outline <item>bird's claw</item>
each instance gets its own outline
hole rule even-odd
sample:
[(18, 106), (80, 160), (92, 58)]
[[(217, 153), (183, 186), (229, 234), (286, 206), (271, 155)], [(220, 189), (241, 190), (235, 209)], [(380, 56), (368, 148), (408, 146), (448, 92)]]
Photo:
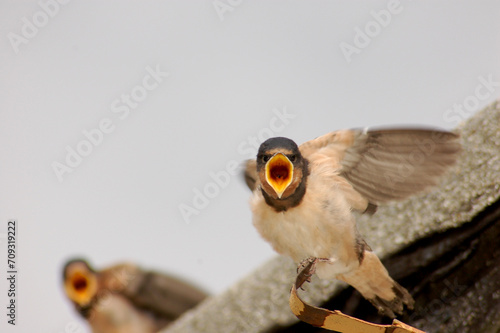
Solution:
[(297, 268), (297, 273), (300, 278), (299, 279), (301, 282), (299, 288), (303, 290), (302, 286), (304, 282), (306, 282), (310, 283), (313, 275), (315, 274), (316, 270), (316, 264), (319, 262), (330, 262), (330, 259), (326, 258), (325, 258), (308, 257), (300, 262)]
[(297, 274), (304, 270), (308, 265), (312, 263), (312, 265), (308, 272), (307, 273), (311, 275), (314, 274), (315, 266), (315, 261), (318, 259), (314, 257), (308, 257), (300, 262), (297, 267)]

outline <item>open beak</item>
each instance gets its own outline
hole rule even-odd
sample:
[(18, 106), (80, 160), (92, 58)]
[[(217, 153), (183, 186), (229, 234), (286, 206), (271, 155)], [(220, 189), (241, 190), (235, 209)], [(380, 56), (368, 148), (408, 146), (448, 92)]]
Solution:
[(69, 298), (76, 303), (81, 306), (85, 306), (90, 303), (97, 292), (97, 279), (95, 275), (91, 272), (78, 270), (70, 273), (66, 279), (64, 288)]
[(293, 178), (293, 172), (294, 168), (293, 165), (287, 157), (281, 153), (276, 153), (267, 163), (265, 167), (266, 176), (266, 180), (270, 186), (274, 189), (280, 199), (284, 192), (291, 183)]

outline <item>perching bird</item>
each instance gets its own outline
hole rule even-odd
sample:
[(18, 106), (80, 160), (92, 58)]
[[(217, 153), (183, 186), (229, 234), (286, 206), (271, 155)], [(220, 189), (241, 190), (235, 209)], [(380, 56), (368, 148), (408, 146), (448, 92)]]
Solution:
[(321, 278), (342, 280), (354, 287), (384, 315), (395, 317), (395, 313), (401, 314), (405, 304), (410, 310), (415, 302), (409, 292), (392, 279), (376, 255), (358, 233), (353, 211), (374, 214), (378, 205), (394, 200), (401, 200), (436, 185), (442, 175), (454, 164), (461, 149), (457, 135), (445, 131), (425, 129), (387, 129), (383, 130), (345, 130), (332, 132), (298, 146), (290, 139), (281, 137), (271, 138), (260, 145), (256, 160), (248, 160), (244, 174), (247, 184), (253, 192), (250, 202), (254, 224), (263, 238), (267, 240), (278, 253), (290, 257), (297, 263), (303, 263), (315, 257), (315, 272)]
[(92, 269), (84, 260), (76, 259), (68, 262), (64, 267), (63, 274), (64, 290), (66, 295), (74, 304), (77, 311), (88, 321), (93, 333), (148, 333), (156, 332), (166, 326), (186, 311), (194, 307), (206, 297), (205, 293), (194, 287), (177, 279), (159, 273), (143, 271), (131, 264), (120, 264), (98, 272)]

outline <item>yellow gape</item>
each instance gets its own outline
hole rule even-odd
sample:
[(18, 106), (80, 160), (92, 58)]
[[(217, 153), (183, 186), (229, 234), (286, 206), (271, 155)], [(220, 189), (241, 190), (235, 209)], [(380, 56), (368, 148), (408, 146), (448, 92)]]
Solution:
[(281, 153), (277, 153), (267, 162), (266, 167), (266, 180), (271, 187), (272, 187), (280, 199), (284, 192), (291, 183), (293, 178), (293, 165), (287, 157)]
[(64, 285), (65, 290), (69, 298), (81, 306), (88, 305), (97, 293), (97, 279), (94, 273), (89, 270), (83, 264), (75, 263), (73, 267), (68, 267), (67, 274)]

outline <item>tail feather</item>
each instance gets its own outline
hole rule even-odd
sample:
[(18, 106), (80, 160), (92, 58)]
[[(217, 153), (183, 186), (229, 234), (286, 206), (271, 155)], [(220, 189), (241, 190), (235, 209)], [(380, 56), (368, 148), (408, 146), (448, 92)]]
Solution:
[(365, 251), (363, 260), (360, 265), (354, 271), (337, 276), (337, 278), (349, 284), (355, 288), (378, 309), (379, 313), (394, 318), (396, 313), (401, 315), (405, 304), (409, 309), (413, 309), (414, 301), (412, 297), (405, 288), (400, 285), (391, 278), (377, 256), (372, 251)]

